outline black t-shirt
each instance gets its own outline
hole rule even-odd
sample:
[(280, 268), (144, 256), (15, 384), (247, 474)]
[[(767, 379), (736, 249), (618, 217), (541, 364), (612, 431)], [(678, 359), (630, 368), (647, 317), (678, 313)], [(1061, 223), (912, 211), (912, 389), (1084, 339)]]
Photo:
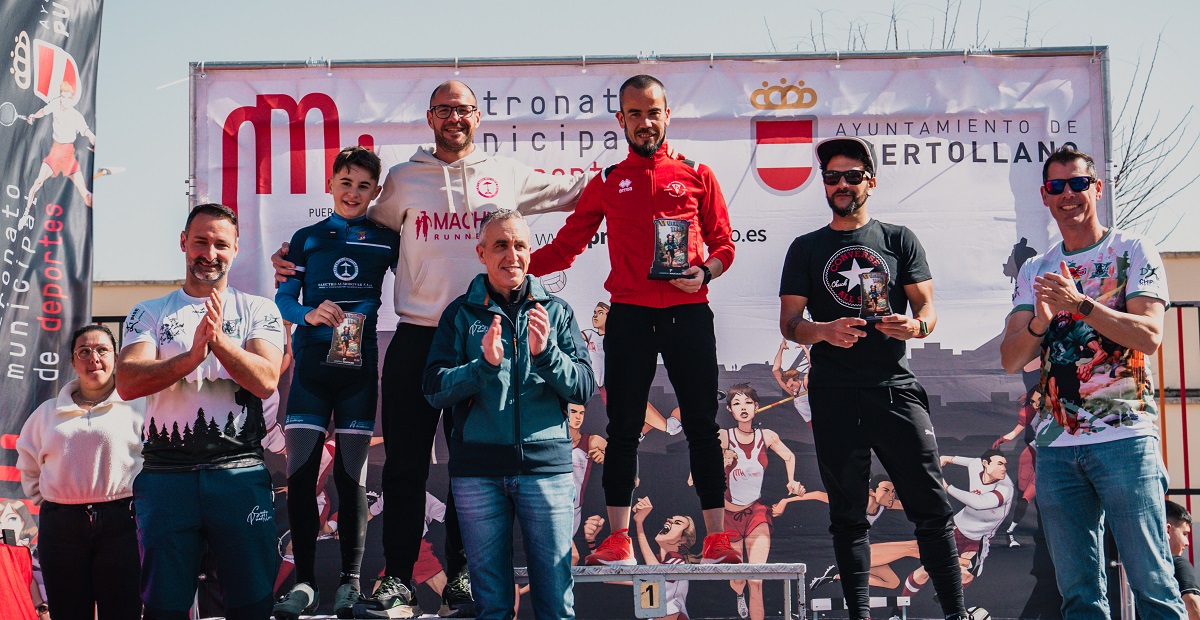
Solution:
[(1183, 556), (1173, 556), (1174, 568), (1174, 574), (1181, 594), (1185, 594), (1189, 592), (1200, 595), (1200, 587), (1197, 583), (1193, 567)]
[[(913, 232), (905, 227), (872, 220), (862, 227), (851, 231), (838, 231), (827, 226), (796, 238), (789, 248), (781, 276), (780, 294), (807, 297), (807, 308), (814, 321), (827, 322), (843, 317), (859, 317), (861, 299), (860, 273), (876, 271), (888, 273), (889, 291), (888, 299), (893, 313), (908, 314), (908, 299), (903, 286), (930, 280), (931, 276), (923, 248)], [(886, 337), (871, 324), (861, 328), (869, 335), (847, 349), (820, 342), (813, 345), (811, 353), (810, 387), (868, 387), (901, 385), (916, 380), (906, 362), (906, 345), (904, 341)]]

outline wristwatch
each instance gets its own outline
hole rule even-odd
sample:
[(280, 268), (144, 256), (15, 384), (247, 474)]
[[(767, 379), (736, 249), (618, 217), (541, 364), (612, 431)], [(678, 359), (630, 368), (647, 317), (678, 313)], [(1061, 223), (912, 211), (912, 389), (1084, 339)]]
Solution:
[(919, 332), (916, 337), (922, 339), (928, 336), (931, 332), (929, 326), (927, 322), (923, 320), (919, 320)]
[(1077, 305), (1077, 312), (1084, 317), (1088, 317), (1094, 308), (1094, 302), (1090, 298), (1086, 297)]
[(704, 272), (704, 276), (703, 280), (702, 285), (706, 285), (712, 281), (713, 275), (710, 269), (704, 264), (699, 265), (700, 269)]

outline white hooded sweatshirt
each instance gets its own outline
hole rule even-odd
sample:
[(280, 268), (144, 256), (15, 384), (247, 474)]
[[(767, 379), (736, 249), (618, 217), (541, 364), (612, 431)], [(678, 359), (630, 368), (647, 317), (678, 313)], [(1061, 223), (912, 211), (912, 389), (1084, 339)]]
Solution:
[(448, 164), (436, 158), (432, 146), (421, 146), (408, 161), (392, 167), (387, 174), (380, 197), (368, 212), (370, 219), (401, 234), (400, 254), (395, 273), (394, 307), (400, 322), (435, 327), (448, 304), (463, 292), (472, 278), (483, 270), (475, 251), (479, 223), (491, 211), (517, 209), (524, 215), (572, 209), (591, 175), (554, 175), (538, 172), (514, 159), (488, 156), (478, 147), (464, 159)]

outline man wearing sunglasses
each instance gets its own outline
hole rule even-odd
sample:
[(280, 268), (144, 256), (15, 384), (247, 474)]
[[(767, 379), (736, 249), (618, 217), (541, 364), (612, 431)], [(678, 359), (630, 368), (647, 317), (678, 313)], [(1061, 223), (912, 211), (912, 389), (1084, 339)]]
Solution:
[(1001, 363), (1008, 373), (1021, 372), (1031, 361), (1040, 360), (1040, 391), (1046, 396), (1033, 423), (1036, 429), (1038, 505), (1055, 568), (1064, 617), (1107, 617), (1109, 612), (1105, 594), (1102, 544), (1105, 523), (1111, 528), (1142, 619), (1187, 617), (1172, 575), (1173, 566), (1162, 522), (1167, 478), (1159, 450), (1158, 415), (1145, 356), (1156, 352), (1161, 341), (1164, 310), (1169, 301), (1164, 266), (1153, 244), (1139, 235), (1101, 225), (1096, 209), (1104, 188), (1090, 156), (1066, 146), (1052, 154), (1044, 164), (1041, 197), (1061, 232), (1062, 242), (1026, 262), (1020, 270), (1001, 348)]
[[(951, 510), (942, 479), (935, 435), (929, 416), (927, 395), (907, 365), (905, 340), (927, 337), (936, 324), (931, 275), (923, 248), (911, 230), (870, 218), (865, 205), (877, 186), (872, 145), (858, 137), (824, 139), (816, 148), (832, 218), (830, 225), (797, 238), (788, 251), (780, 282), (780, 327), (784, 338), (811, 347), (809, 392), (815, 448), (822, 480), (828, 493), (834, 552), (851, 620), (869, 617), (870, 521), (867, 516), (872, 450), (878, 457), (903, 500), (906, 517), (913, 522), (922, 562), (933, 584), (946, 618), (966, 618)], [(871, 279), (859, 278), (866, 273), (886, 274), (888, 286), (884, 295), (893, 312), (870, 323), (859, 315)], [(912, 316), (904, 314), (911, 304)], [(807, 308), (812, 319), (803, 318)]]
[[(354, 613), (374, 617), (410, 617), (419, 613), (410, 584), (424, 529), (424, 496), (429, 470), (429, 457), (441, 411), (428, 405), (420, 384), (440, 315), (482, 269), (473, 249), (480, 223), (490, 212), (515, 209), (525, 214), (572, 209), (590, 175), (570, 176), (539, 173), (514, 159), (490, 156), (472, 141), (482, 118), (474, 92), (463, 82), (451, 80), (436, 86), (431, 95), (425, 120), (433, 133), (434, 145), (419, 147), (409, 160), (390, 168), (377, 201), (368, 211), (370, 219), (401, 234), (400, 257), (395, 270), (394, 308), (400, 319), (384, 359), (381, 380), (381, 416), (385, 453), (382, 488), (388, 507), (382, 528), (386, 572), (374, 594)], [(475, 617), (454, 498), (448, 496), (445, 522), (448, 583), (443, 593), (442, 617)], [(272, 258), (278, 280), (293, 273), (293, 264), (285, 260), (286, 246)]]

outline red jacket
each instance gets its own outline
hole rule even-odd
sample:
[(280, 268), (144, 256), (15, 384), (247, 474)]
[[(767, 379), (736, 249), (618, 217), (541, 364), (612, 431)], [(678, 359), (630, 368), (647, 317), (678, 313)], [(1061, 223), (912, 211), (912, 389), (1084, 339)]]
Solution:
[(603, 220), (607, 220), (607, 241), (611, 270), (605, 284), (614, 302), (657, 308), (707, 302), (707, 286), (692, 294), (686, 293), (667, 281), (648, 279), (655, 246), (653, 220), (660, 218), (682, 219), (690, 222), (688, 244), (690, 265), (702, 265), (709, 255), (718, 259), (726, 271), (732, 263), (735, 253), (727, 207), (718, 183), (708, 166), (669, 157), (665, 142), (650, 159), (631, 152), (624, 161), (606, 169), (588, 184), (573, 212), (551, 242), (533, 253), (529, 271), (536, 276), (567, 269), (592, 239)]

